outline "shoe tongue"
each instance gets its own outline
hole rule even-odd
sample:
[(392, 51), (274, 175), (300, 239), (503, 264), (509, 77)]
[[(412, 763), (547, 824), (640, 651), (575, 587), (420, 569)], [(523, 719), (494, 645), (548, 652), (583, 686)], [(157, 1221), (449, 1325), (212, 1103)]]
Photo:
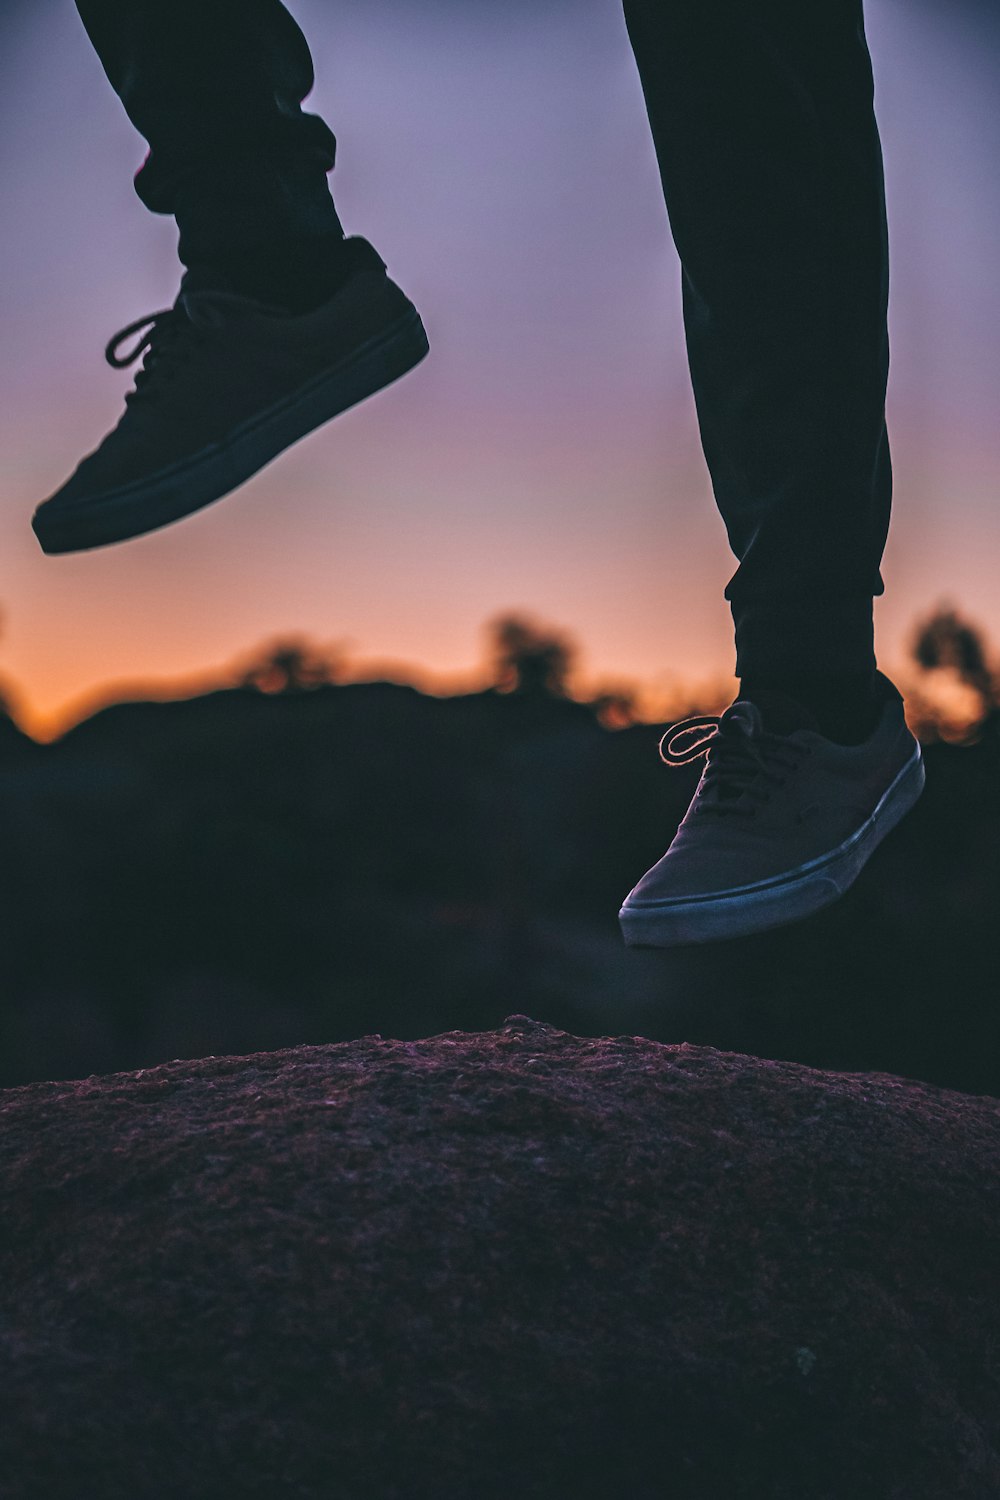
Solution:
[(241, 303), (251, 302), (268, 312), (281, 312), (286, 310), (278, 304), (251, 297), (240, 291), (225, 273), (213, 267), (197, 265), (186, 270), (182, 278), (178, 296), (178, 300), (184, 311), (191, 317), (192, 306), (196, 306), (201, 299), (206, 298), (216, 302), (221, 298)]
[(181, 280), (180, 289), (180, 296), (197, 295), (204, 292), (212, 292), (228, 294), (235, 294), (236, 288), (223, 272), (207, 265), (195, 265), (185, 270)]
[(799, 702), (780, 690), (757, 690), (752, 699), (739, 699), (729, 710), (730, 718), (744, 723), (750, 733), (766, 732), (779, 735), (787, 735), (799, 730), (819, 731), (818, 722), (813, 714)]
[[(765, 733), (783, 735), (792, 733), (799, 729), (815, 729), (816, 722), (811, 713), (795, 700), (779, 691), (763, 690), (755, 693), (753, 698), (738, 698), (724, 713), (720, 726), (735, 726), (751, 740)], [(709, 794), (705, 804), (731, 802), (742, 796), (748, 785), (748, 763), (744, 760), (737, 765), (729, 765), (714, 781), (710, 778)]]

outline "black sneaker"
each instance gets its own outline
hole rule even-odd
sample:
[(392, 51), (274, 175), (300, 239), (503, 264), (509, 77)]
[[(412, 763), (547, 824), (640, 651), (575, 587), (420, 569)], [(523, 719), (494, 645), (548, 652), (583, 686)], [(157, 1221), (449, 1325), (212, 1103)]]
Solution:
[(627, 945), (666, 947), (742, 936), (796, 921), (836, 901), (851, 885), (876, 847), (917, 801), (925, 779), (920, 747), (905, 724), (901, 697), (893, 685), (879, 673), (879, 690), (884, 699), (875, 732), (861, 744), (845, 746), (820, 736), (809, 713), (785, 698), (777, 707), (783, 723), (799, 723), (791, 732), (768, 732), (766, 703), (739, 699), (719, 718), (695, 718), (675, 725), (661, 740), (661, 756), (677, 766), (706, 753), (707, 763), (691, 803), (666, 854), (643, 877), (621, 906), (620, 921)]
[[(178, 520), (232, 491), (299, 438), (405, 374), (428, 353), (427, 339), (417, 310), (386, 274), (386, 266), (366, 240), (346, 241), (351, 267), (347, 279), (330, 300), (308, 312), (292, 313), (237, 294), (222, 276), (205, 270), (186, 271), (175, 306), (141, 319), (121, 330), (106, 348), (106, 359), (119, 368), (146, 354), (118, 426), (79, 465), (68, 481), (36, 510), (32, 525), (44, 552), (51, 554), (84, 550), (134, 537)], [(142, 333), (139, 344), (122, 359), (118, 349), (127, 338)]]

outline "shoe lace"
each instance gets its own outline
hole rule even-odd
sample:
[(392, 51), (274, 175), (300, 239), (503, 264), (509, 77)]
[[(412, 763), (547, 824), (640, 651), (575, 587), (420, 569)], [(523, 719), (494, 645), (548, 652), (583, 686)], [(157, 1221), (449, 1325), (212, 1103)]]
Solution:
[[(125, 368), (144, 355), (142, 366), (136, 375), (134, 388), (125, 395), (126, 405), (155, 398), (161, 391), (164, 382), (172, 377), (194, 348), (199, 347), (204, 340), (206, 327), (214, 325), (215, 320), (207, 309), (202, 313), (200, 302), (198, 322), (178, 305), (143, 316), (118, 331), (105, 348), (105, 359), (115, 369)], [(141, 334), (132, 350), (122, 354), (121, 347), (128, 339)]]
[(766, 732), (749, 733), (744, 719), (730, 710), (720, 716), (696, 716), (674, 724), (660, 739), (659, 752), (664, 763), (674, 767), (686, 765), (704, 755), (708, 761), (698, 792), (715, 791), (716, 797), (701, 804), (700, 811), (753, 817), (758, 807), (770, 799), (770, 787), (782, 785), (801, 760), (811, 753), (811, 748), (787, 737)]

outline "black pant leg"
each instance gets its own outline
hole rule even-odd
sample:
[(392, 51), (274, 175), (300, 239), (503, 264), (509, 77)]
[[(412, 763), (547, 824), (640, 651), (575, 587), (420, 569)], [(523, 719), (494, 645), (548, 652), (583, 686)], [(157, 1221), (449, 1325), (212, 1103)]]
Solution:
[(888, 359), (888, 254), (881, 151), (873, 109), (873, 84), (860, 0), (625, 0), (625, 11), (646, 98), (672, 229), (682, 263), (686, 339), (702, 438), (716, 496), (739, 567), (725, 590), (735, 616), (738, 674), (756, 681), (866, 673), (873, 667), (871, 598), (883, 592), (880, 565), (890, 517), (891, 473), (884, 412)]
[(110, 81), (134, 124), (150, 145), (149, 155), (134, 181), (140, 200), (153, 211), (176, 216), (180, 230), (179, 258), (187, 265), (206, 263), (231, 269), (252, 265), (261, 272), (300, 243), (343, 237), (326, 178), (334, 163), (336, 144), (332, 132), (319, 117), (302, 112), (301, 103), (315, 82), (310, 49), (299, 27), (279, 0), (77, 0), (78, 10)]

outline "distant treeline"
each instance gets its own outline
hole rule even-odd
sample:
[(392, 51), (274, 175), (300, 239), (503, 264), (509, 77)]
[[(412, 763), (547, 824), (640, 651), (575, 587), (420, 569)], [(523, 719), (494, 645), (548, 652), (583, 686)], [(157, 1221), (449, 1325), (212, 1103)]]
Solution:
[(558, 638), (516, 618), (496, 629), (494, 687), (440, 699), (394, 683), (344, 683), (301, 642), (269, 648), (246, 666), (241, 684), (182, 702), (114, 704), (51, 744), (40, 747), (0, 718), (0, 1085), (145, 1066), (171, 1057), (253, 1051), (377, 1032), (402, 1036), (494, 1026), (513, 1010), (583, 1033), (636, 1032), (838, 1068), (880, 1068), (971, 1090), (1000, 1093), (1000, 1008), (996, 1004), (996, 915), (1000, 901), (1000, 754), (995, 687), (977, 634), (945, 610), (917, 636), (924, 673), (952, 673), (981, 706), (957, 747), (953, 726), (927, 720), (928, 789), (919, 806), (880, 850), (845, 901), (805, 923), (750, 940), (664, 953), (624, 950), (615, 922), (620, 899), (671, 839), (699, 772), (664, 768), (655, 750), (662, 727), (629, 721), (626, 704), (568, 697), (571, 652)]

